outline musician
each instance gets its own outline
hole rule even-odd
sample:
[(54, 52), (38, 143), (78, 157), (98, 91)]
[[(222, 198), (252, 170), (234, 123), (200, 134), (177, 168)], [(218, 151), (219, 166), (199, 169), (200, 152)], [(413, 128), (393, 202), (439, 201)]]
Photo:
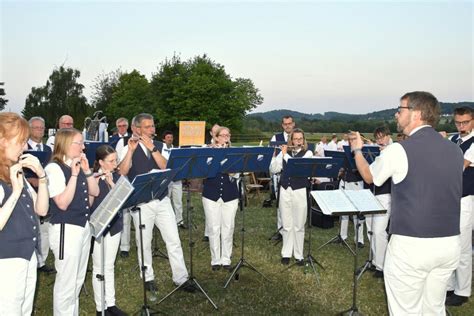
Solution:
[(328, 147), (327, 136), (322, 136), (320, 141), (316, 146), (314, 156), (323, 157), (325, 156), (324, 151), (329, 149)]
[[(32, 311), (36, 285), (37, 270), (37, 253), (39, 249), (39, 233), (37, 215), (45, 216), (49, 206), (46, 174), (37, 158), (31, 155), (22, 153), (28, 137), (29, 130), (27, 121), (15, 113), (7, 112), (1, 112), (0, 117), (0, 265), (0, 315), (31, 315)], [(23, 178), (22, 168), (29, 168), (39, 177), (37, 194)]]
[[(238, 200), (239, 194), (237, 182), (238, 175), (234, 175), (218, 173), (215, 177), (205, 179), (203, 183), (202, 201), (205, 214), (211, 256), (211, 267), (213, 271), (219, 270), (221, 266), (227, 270), (231, 270), (231, 258), (233, 242), (233, 236), (236, 212), (238, 207)], [(226, 127), (220, 127), (216, 130), (214, 148), (227, 148), (230, 144), (230, 130)]]
[(91, 235), (89, 220), (91, 213), (89, 195), (98, 197), (99, 191), (97, 181), (93, 178), (93, 174), (89, 167), (88, 160), (83, 152), (85, 148), (82, 134), (79, 130), (72, 128), (61, 128), (56, 135), (52, 159), (45, 169), (49, 179), (50, 201), (51, 205), (50, 212), (51, 216), (49, 230), (50, 245), (55, 257), (55, 266), (57, 273), (54, 286), (53, 299), (54, 315), (78, 315), (79, 309), (79, 294), (85, 278), (91, 242)]
[(336, 151), (338, 150), (338, 145), (337, 136), (336, 134), (332, 134), (331, 140), (327, 145), (327, 150), (331, 150)]
[(348, 134), (346, 133), (343, 134), (343, 139), (338, 142), (337, 145), (337, 150), (339, 151), (343, 151), (344, 146), (348, 146), (349, 144), (348, 138)]
[(406, 140), (387, 146), (370, 166), (361, 153), (363, 143), (359, 133), (352, 133), (351, 147), (354, 153), (358, 170), (366, 182), (380, 186), (391, 177), (392, 181), (392, 203), (390, 225), (391, 236), (387, 249), (384, 267), (384, 278), (390, 315), (445, 315), (445, 298), (448, 279), (459, 263), (460, 251), (460, 242), (459, 231), (460, 217), (459, 213), (462, 190), (463, 154), (457, 146), (443, 138), (433, 127), (439, 118), (440, 108), (437, 99), (429, 92), (410, 92), (401, 97), (399, 109), (395, 115), (398, 131), (410, 136)]
[[(115, 288), (114, 275), (115, 261), (120, 242), (120, 237), (123, 226), (122, 212), (120, 211), (108, 226), (100, 241), (95, 240), (92, 256), (93, 264), (92, 279), (97, 315), (101, 315), (102, 307), (101, 281), (98, 276), (103, 277), (105, 289), (105, 304), (104, 309), (107, 315), (127, 315), (115, 305)], [(92, 212), (96, 209), (115, 185), (120, 176), (116, 171), (118, 163), (117, 158), (117, 154), (111, 146), (107, 145), (102, 145), (96, 149), (96, 158), (94, 164), (95, 179), (98, 183), (100, 193), (96, 198), (92, 197), (90, 199), (93, 203), (91, 208)], [(102, 258), (101, 245), (104, 241), (104, 256)], [(104, 260), (104, 275), (102, 276), (101, 268)]]
[[(288, 142), (289, 136), (295, 127), (295, 121), (291, 115), (287, 115), (282, 117), (282, 124), (281, 124), (283, 131), (279, 133), (273, 135), (269, 142), (275, 141), (282, 142)], [(274, 192), (276, 197), (278, 194), (278, 190), (279, 174), (272, 174), (271, 179), (272, 177), (272, 183)], [(282, 223), (281, 212), (279, 208), (277, 208), (277, 228), (279, 231), (282, 227)], [(282, 240), (282, 236), (280, 232), (272, 237), (273, 240)]]
[(289, 137), (288, 144), (281, 147), (281, 151), (276, 157), (276, 150), (270, 165), (270, 171), (274, 173), (281, 172), (280, 187), (279, 209), (281, 210), (282, 220), (282, 226), (281, 233), (283, 237), (283, 244), (281, 254), (282, 256), (281, 263), (285, 265), (289, 264), (290, 259), (293, 255), (299, 265), (304, 265), (303, 252), (305, 228), (307, 213), (307, 188), (309, 184), (308, 179), (302, 178), (291, 178), (286, 172), (286, 164), (289, 158), (308, 158), (313, 156), (313, 153), (307, 149), (307, 144), (304, 133), (301, 129), (294, 128)]
[[(154, 273), (152, 265), (152, 256), (151, 245), (153, 234), (153, 226), (157, 226), (166, 245), (167, 251), (172, 272), (172, 279), (176, 285), (180, 285), (188, 280), (188, 273), (185, 264), (174, 213), (170, 200), (167, 195), (166, 189), (161, 196), (147, 203), (139, 205), (142, 219), (143, 229), (143, 239), (145, 275), (146, 289), (154, 294), (157, 290), (154, 278)], [(120, 160), (120, 173), (127, 176), (130, 180), (134, 179), (136, 175), (147, 173), (154, 169), (166, 169), (166, 159), (162, 156), (163, 143), (153, 140), (155, 129), (153, 115), (142, 113), (133, 118), (132, 123), (134, 135), (129, 139), (128, 143), (119, 154)], [(137, 247), (140, 247), (138, 219), (138, 212), (132, 212), (133, 221), (135, 226)], [(140, 267), (142, 264), (142, 259), (139, 251), (138, 256)], [(192, 290), (191, 286), (181, 287), (185, 290)]]
[(129, 123), (127, 118), (123, 117), (121, 117), (116, 120), (116, 123), (117, 133), (112, 136), (111, 137), (109, 141), (109, 142), (118, 152), (125, 145), (121, 139), (125, 137), (130, 136), (128, 132)]
[[(28, 121), (30, 133), (30, 136), (27, 142), (27, 149), (31, 151), (44, 151), (51, 152), (51, 148), (43, 144), (43, 140), (45, 128), (45, 122), (43, 118), (38, 116), (34, 116)], [(46, 263), (49, 251), (49, 238), (48, 234), (49, 220), (49, 216), (39, 216), (40, 222), (39, 228), (40, 236), (40, 250), (38, 253), (38, 271), (46, 273), (55, 273), (54, 268), (48, 266)], [(38, 178), (34, 177), (27, 178), (27, 180), (37, 192), (38, 186)]]
[[(473, 202), (474, 188), (474, 165), (472, 162), (464, 169), (463, 176), (463, 191), (460, 210), (460, 223), (461, 255), (459, 265), (451, 277), (448, 284), (448, 296), (445, 303), (450, 306), (459, 306), (466, 303), (471, 294), (472, 272), (472, 230), (473, 210), (474, 206)], [(474, 142), (473, 121), (473, 110), (469, 107), (462, 107), (454, 109), (454, 120), (458, 133), (452, 136), (450, 140), (458, 145), (465, 154), (465, 160), (469, 160), (466, 156), (467, 150), (472, 147)]]
[[(182, 195), (183, 197), (182, 188), (182, 180), (176, 181), (171, 181), (168, 188), (168, 195), (171, 200), (173, 208), (176, 218), (176, 222), (179, 228), (185, 229), (188, 228), (184, 225), (183, 218), (183, 210)], [(164, 145), (163, 150), (163, 157), (168, 161), (170, 154), (173, 147), (173, 140), (174, 142), (173, 132), (169, 131), (165, 131), (162, 135), (162, 141)]]
[[(372, 235), (368, 237), (373, 239), (371, 243), (371, 248), (373, 255), (372, 264), (375, 266), (374, 277), (379, 278), (383, 278), (383, 269), (385, 258), (386, 249), (388, 244), (388, 235), (386, 230), (390, 216), (391, 204), (391, 179), (389, 179), (380, 186), (369, 185), (364, 182), (364, 188), (370, 189), (375, 195), (377, 199), (387, 211), (385, 214), (375, 214), (366, 216), (365, 223), (366, 221), (367, 231), (372, 231)], [(381, 151), (385, 149), (388, 145), (392, 144), (391, 133), (387, 126), (381, 126), (374, 130), (373, 135)]]
[[(59, 129), (68, 128), (73, 128), (74, 122), (72, 117), (68, 115), (64, 115), (59, 118), (58, 125)], [(55, 137), (55, 135), (51, 135), (46, 142), (46, 145), (48, 145), (52, 151), (54, 149)]]

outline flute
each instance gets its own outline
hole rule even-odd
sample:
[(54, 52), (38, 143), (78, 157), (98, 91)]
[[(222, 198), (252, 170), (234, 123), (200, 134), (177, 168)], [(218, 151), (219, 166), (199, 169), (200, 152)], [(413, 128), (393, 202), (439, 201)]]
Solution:
[[(94, 174), (94, 178), (98, 178), (103, 176), (107, 173), (105, 172), (101, 172), (103, 173), (96, 173)], [(119, 171), (121, 169), (118, 167), (111, 172), (110, 173), (112, 174)]]

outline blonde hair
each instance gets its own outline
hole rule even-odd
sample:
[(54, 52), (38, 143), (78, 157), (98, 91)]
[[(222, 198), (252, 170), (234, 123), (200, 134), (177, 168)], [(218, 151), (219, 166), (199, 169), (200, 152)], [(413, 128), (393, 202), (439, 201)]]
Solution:
[[(27, 121), (16, 113), (9, 112), (0, 113), (0, 140), (11, 140), (18, 136), (17, 143), (25, 143), (29, 136), (29, 126)], [(10, 160), (6, 158), (5, 152), (5, 148), (0, 148), (0, 180), (9, 184), (11, 183), (10, 178), (9, 169), (12, 164)]]
[(304, 151), (307, 151), (308, 149), (308, 145), (306, 140), (305, 135), (303, 130), (299, 128), (295, 128), (291, 133), (288, 138), (288, 146), (293, 146), (293, 136), (295, 133), (299, 133), (303, 135), (304, 143), (303, 142), (303, 147)]
[[(217, 138), (224, 130), (228, 131), (230, 135), (230, 129), (224, 126), (219, 126), (221, 127), (218, 127), (214, 136)], [(229, 137), (229, 142), (227, 144), (228, 148), (229, 147), (231, 146), (231, 142)]]
[(65, 163), (64, 158), (66, 155), (69, 148), (72, 144), (74, 136), (81, 133), (80, 131), (74, 128), (65, 128), (57, 131), (55, 137), (53, 154), (51, 160), (58, 163), (63, 164)]

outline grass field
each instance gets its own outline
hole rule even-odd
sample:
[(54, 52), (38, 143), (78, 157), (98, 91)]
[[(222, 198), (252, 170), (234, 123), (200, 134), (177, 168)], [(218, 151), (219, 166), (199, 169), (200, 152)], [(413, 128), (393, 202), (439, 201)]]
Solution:
[[(289, 270), (282, 272), (283, 267), (280, 263), (281, 243), (275, 246), (268, 239), (276, 227), (275, 216), (276, 208), (261, 208), (262, 201), (268, 194), (264, 193), (258, 198), (250, 199), (246, 212), (246, 221), (245, 258), (272, 281), (267, 283), (257, 274), (246, 268), (241, 269), (239, 280), (231, 282), (227, 289), (222, 289), (228, 274), (223, 270), (212, 272), (210, 266), (210, 255), (207, 243), (201, 241), (203, 234), (203, 212), (199, 193), (193, 193), (192, 203), (195, 226), (192, 237), (196, 242), (193, 256), (195, 277), (220, 309), (215, 310), (202, 294), (179, 291), (158, 306), (151, 304), (152, 308), (171, 315), (206, 315), (211, 314), (234, 315), (286, 315), (290, 314), (335, 315), (352, 306), (353, 256), (341, 245), (331, 244), (316, 252), (317, 247), (338, 233), (338, 222), (333, 229), (314, 228), (312, 233), (313, 249), (312, 254), (326, 269), (317, 269), (320, 276), (320, 285), (316, 281), (315, 275), (303, 267), (295, 266)], [(118, 257), (116, 263), (116, 305), (132, 315), (139, 310), (143, 303), (143, 289), (137, 266), (136, 248), (132, 246), (131, 256), (127, 259)], [(383, 280), (374, 278), (370, 272), (366, 272), (361, 279), (358, 291), (357, 306), (364, 315), (387, 315), (387, 308)], [(39, 274), (36, 303), (36, 315), (52, 315), (52, 295), (54, 276)], [(163, 297), (174, 288), (171, 278), (171, 271), (167, 260), (157, 257), (154, 261), (155, 278), (159, 288), (159, 298)], [(91, 281), (91, 273), (87, 273), (86, 290), (82, 292), (80, 302), (81, 315), (95, 315), (95, 309)], [(241, 212), (237, 212), (234, 238), (233, 263), (237, 263), (240, 256), (240, 234)], [(474, 304), (472, 299), (462, 307), (450, 308), (452, 315), (474, 315)], [(188, 230), (180, 230), (181, 239), (187, 265), (189, 271)], [(368, 241), (361, 253), (358, 264), (363, 265), (368, 255)], [(160, 237), (159, 248), (165, 250)], [(51, 252), (48, 261), (52, 266), (52, 257)], [(352, 225), (349, 230), (353, 232)]]

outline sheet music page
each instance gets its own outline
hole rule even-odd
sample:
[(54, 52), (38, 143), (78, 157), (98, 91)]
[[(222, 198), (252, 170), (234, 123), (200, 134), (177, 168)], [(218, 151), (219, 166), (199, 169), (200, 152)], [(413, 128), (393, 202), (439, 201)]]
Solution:
[(368, 188), (363, 190), (345, 190), (344, 192), (352, 203), (354, 204), (357, 209), (362, 212), (375, 211), (386, 210)]
[(337, 213), (346, 213), (355, 211), (355, 207), (342, 191), (343, 190), (328, 190), (324, 191), (312, 191), (311, 194), (318, 204), (325, 215), (331, 215)]

